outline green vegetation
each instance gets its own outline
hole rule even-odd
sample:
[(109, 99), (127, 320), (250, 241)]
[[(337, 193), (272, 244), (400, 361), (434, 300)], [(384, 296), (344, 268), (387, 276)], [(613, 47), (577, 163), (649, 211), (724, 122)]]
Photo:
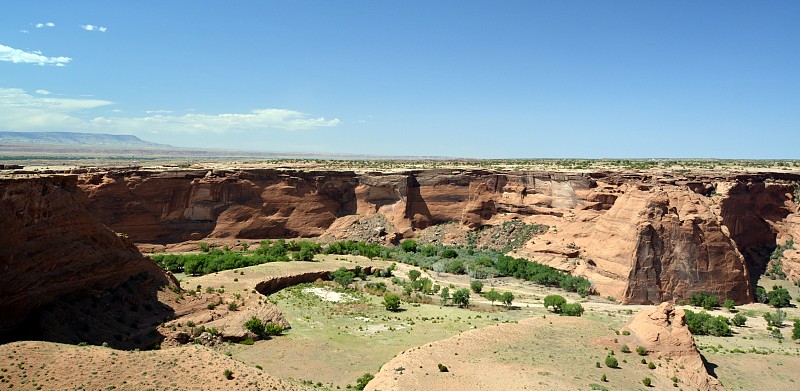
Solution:
[(631, 351), (629, 347), (625, 344), (623, 344), (622, 346), (621, 344), (620, 351), (623, 353), (630, 353)]
[(610, 368), (618, 368), (619, 366), (618, 361), (614, 356), (610, 355), (608, 355), (605, 359), (605, 365)]
[(225, 369), (223, 373), (224, 377), (228, 380), (234, 379), (233, 378), (233, 372), (230, 370), (229, 369)]
[(400, 306), (400, 299), (398, 295), (394, 294), (388, 294), (384, 297), (384, 301), (383, 303), (386, 309), (390, 311), (398, 311)]
[(373, 375), (369, 373), (365, 373), (365, 374), (358, 378), (356, 382), (356, 384), (354, 388), (357, 390), (364, 390), (364, 389), (367, 385), (374, 377)]
[(697, 335), (730, 336), (732, 335), (729, 324), (729, 320), (724, 316), (719, 316), (715, 317), (704, 311), (697, 313), (690, 310), (685, 310), (687, 326), (692, 334)]
[(343, 267), (342, 267), (337, 270), (331, 273), (332, 279), (342, 287), (346, 289), (355, 279), (355, 273), (352, 272)]
[(723, 306), (725, 308), (729, 311), (731, 311), (735, 310), (735, 302), (732, 300), (728, 299), (724, 301)]
[(738, 327), (742, 327), (745, 325), (747, 318), (746, 316), (740, 313), (738, 313), (734, 315), (734, 316), (731, 320), (731, 321), (734, 325)]
[(773, 313), (764, 313), (763, 318), (767, 321), (768, 327), (782, 327), (784, 321), (786, 317), (786, 313), (780, 309), (778, 309)]
[(719, 297), (705, 292), (697, 293), (691, 295), (690, 300), (691, 305), (698, 307), (702, 307), (707, 310), (711, 310), (719, 306)]
[(271, 322), (264, 324), (258, 317), (252, 316), (244, 325), (245, 328), (258, 336), (262, 338), (266, 338), (270, 336), (277, 336), (282, 334), (283, 330), (281, 326)]
[(438, 364), (437, 365), (440, 372), (449, 372), (449, 371), (448, 367), (440, 363)]
[(408, 276), (410, 280), (410, 281), (414, 282), (421, 276), (421, 272), (419, 270), (413, 269), (408, 272)]
[(563, 307), (566, 303), (566, 299), (559, 295), (549, 295), (544, 298), (544, 307), (549, 309), (553, 312), (557, 313), (561, 313)]
[(469, 303), (470, 295), (468, 289), (459, 289), (452, 294), (452, 302), (462, 308), (466, 307)]
[(504, 292), (502, 296), (502, 301), (508, 308), (512, 304), (515, 298), (512, 292)]
[(474, 293), (479, 294), (481, 293), (483, 286), (484, 285), (482, 281), (478, 280), (472, 280), (470, 284), (471, 289)]
[(652, 382), (651, 378), (647, 377), (646, 377), (642, 379), (642, 382), (645, 387), (651, 387), (652, 383)]
[(794, 340), (796, 340), (800, 339), (800, 319), (794, 319), (793, 324), (792, 337), (790, 337)]
[(786, 250), (795, 250), (793, 240), (789, 239), (784, 245), (780, 245), (775, 248), (770, 257), (770, 258), (765, 275), (774, 280), (776, 279), (783, 280), (787, 279), (784, 271), (782, 262), (783, 254)]
[(641, 356), (645, 356), (648, 354), (646, 348), (645, 348), (641, 346), (637, 346), (636, 350), (637, 354)]
[(484, 298), (490, 301), (492, 305), (493, 305), (495, 301), (499, 301), (502, 300), (502, 295), (494, 289), (493, 289), (484, 294)]
[(575, 316), (579, 317), (584, 313), (584, 309), (580, 303), (567, 303), (562, 306), (562, 310), (561, 315), (568, 316)]
[(787, 289), (776, 285), (777, 286), (773, 286), (772, 290), (767, 293), (768, 304), (772, 306), (777, 308), (788, 307), (791, 302), (791, 297)]
[(417, 248), (418, 246), (416, 241), (411, 239), (410, 239), (403, 241), (401, 244), (401, 249), (405, 252), (415, 253), (417, 252)]

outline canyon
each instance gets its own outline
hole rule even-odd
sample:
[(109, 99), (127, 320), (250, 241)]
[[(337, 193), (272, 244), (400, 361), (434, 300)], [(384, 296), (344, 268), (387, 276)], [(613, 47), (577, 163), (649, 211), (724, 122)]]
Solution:
[[(416, 236), (440, 224), (453, 224), (461, 231), (477, 230), (515, 219), (555, 227), (525, 244), (516, 254), (589, 278), (602, 296), (611, 296), (624, 303), (652, 304), (685, 299), (694, 292), (709, 292), (739, 303), (753, 302), (754, 281), (764, 273), (772, 250), (798, 236), (800, 215), (794, 194), (800, 175), (780, 172), (718, 174), (603, 172), (494, 171), (477, 169), (413, 170), (388, 172), (306, 171), (289, 169), (205, 170), (122, 170), (77, 174), (78, 186), (87, 196), (87, 210), (114, 231), (125, 233), (135, 243), (170, 244), (202, 239), (235, 240), (273, 238), (311, 238), (346, 239), (361, 223), (372, 222), (367, 239), (387, 244)], [(781, 268), (794, 279), (800, 271), (798, 251), (787, 250)]]

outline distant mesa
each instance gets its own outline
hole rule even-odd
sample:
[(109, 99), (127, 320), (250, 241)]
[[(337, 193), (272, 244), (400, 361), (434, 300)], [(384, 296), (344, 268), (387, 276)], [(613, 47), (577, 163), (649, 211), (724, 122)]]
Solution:
[(118, 135), (94, 133), (62, 132), (7, 132), (0, 132), (0, 144), (33, 145), (71, 146), (90, 147), (119, 148), (174, 148), (173, 146), (145, 141), (133, 135)]

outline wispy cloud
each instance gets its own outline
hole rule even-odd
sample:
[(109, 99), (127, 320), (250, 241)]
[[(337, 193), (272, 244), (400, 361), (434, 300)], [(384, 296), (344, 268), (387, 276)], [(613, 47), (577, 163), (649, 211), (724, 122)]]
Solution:
[(44, 23), (36, 23), (34, 26), (37, 28), (46, 28), (44, 27), (50, 28), (55, 27), (55, 23), (51, 22), (48, 22)]
[(314, 117), (297, 111), (285, 109), (260, 109), (245, 113), (206, 114), (194, 113), (179, 115), (164, 115), (160, 114), (138, 117), (94, 117), (86, 115), (86, 110), (108, 105), (113, 102), (93, 99), (65, 99), (31, 95), (21, 89), (9, 88), (0, 88), (0, 128), (15, 130), (67, 130), (138, 134), (143, 135), (155, 133), (167, 134), (171, 133), (222, 134), (229, 132), (272, 130), (298, 130), (337, 126), (342, 122), (338, 119), (327, 119), (323, 117)]
[(148, 110), (144, 112), (148, 114), (169, 114), (175, 112), (171, 110)]
[(70, 57), (48, 57), (37, 51), (28, 52), (10, 47), (0, 44), (0, 61), (3, 61), (15, 63), (29, 63), (42, 66), (47, 65), (64, 66), (72, 60)]
[(50, 91), (42, 89), (41, 89), (34, 91), (36, 94), (45, 95), (50, 95), (51, 93)]
[(30, 31), (26, 29), (20, 29), (19, 32), (26, 34), (30, 33)]
[(88, 24), (86, 25), (80, 25), (81, 28), (87, 31), (92, 31), (105, 32), (107, 31), (107, 27), (99, 26)]

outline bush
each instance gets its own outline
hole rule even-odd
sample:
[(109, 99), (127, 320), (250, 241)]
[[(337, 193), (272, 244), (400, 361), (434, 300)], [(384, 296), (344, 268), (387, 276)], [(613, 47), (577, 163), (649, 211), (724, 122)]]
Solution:
[(608, 382), (606, 374), (602, 374), (601, 379), (601, 381), (606, 382)]
[(714, 317), (704, 311), (700, 313), (695, 313), (689, 310), (685, 310), (687, 326), (692, 334), (699, 335), (727, 336), (731, 335), (729, 324), (729, 320), (723, 316)]
[(453, 303), (457, 305), (462, 308), (467, 306), (469, 302), (470, 295), (468, 289), (459, 289), (453, 293), (452, 298)]
[(691, 305), (698, 307), (702, 307), (707, 310), (715, 309), (719, 304), (719, 300), (718, 296), (709, 294), (710, 293), (702, 292), (700, 293), (695, 293), (690, 296), (690, 301)]
[(583, 315), (584, 309), (580, 303), (567, 303), (562, 306), (562, 311), (561, 315), (570, 316), (579, 316)]
[(656, 368), (656, 366), (652, 361), (648, 363), (648, 368), (651, 369), (651, 370)]
[(774, 307), (780, 308), (789, 306), (791, 301), (791, 297), (787, 289), (777, 286), (773, 286), (772, 291), (767, 293), (767, 298), (768, 304)]
[(449, 371), (448, 367), (440, 363), (438, 364), (437, 365), (440, 372), (449, 372)]
[(735, 326), (739, 327), (743, 327), (746, 323), (747, 317), (740, 313), (738, 313), (732, 318), (732, 322)]
[(401, 244), (401, 248), (404, 252), (411, 253), (416, 253), (417, 251), (417, 243), (415, 240), (409, 239), (404, 241)]
[(225, 378), (228, 380), (231, 380), (233, 377), (233, 373), (231, 370), (227, 369), (223, 372)]
[(245, 322), (244, 326), (245, 328), (258, 336), (262, 337), (266, 335), (265, 326), (261, 320), (255, 316), (252, 316), (249, 320)]
[(754, 298), (756, 302), (763, 303), (767, 303), (769, 300), (766, 289), (765, 288), (761, 286), (757, 286), (754, 293)]
[(507, 307), (511, 305), (513, 302), (515, 298), (512, 292), (504, 292), (502, 296), (502, 300), (503, 302)]
[(605, 365), (610, 368), (618, 368), (618, 361), (614, 356), (608, 355), (605, 359)]
[(238, 304), (234, 302), (230, 302), (228, 305), (229, 312), (230, 311), (237, 311), (238, 309)]
[(374, 377), (373, 375), (369, 373), (365, 373), (365, 374), (358, 378), (356, 382), (355, 389), (358, 390), (363, 390), (367, 385)]
[(398, 295), (394, 294), (389, 294), (385, 296), (384, 297), (384, 303), (383, 303), (386, 309), (390, 311), (396, 311), (399, 309), (400, 305), (400, 299)]
[(637, 346), (636, 350), (637, 354), (641, 356), (645, 356), (648, 354), (646, 348), (645, 348), (641, 346)]
[(480, 294), (484, 285), (482, 281), (478, 280), (475, 280), (471, 281), (470, 286), (473, 292), (477, 294)]
[(421, 272), (419, 270), (413, 269), (408, 272), (408, 276), (410, 280), (410, 281), (414, 282), (415, 281), (421, 276)]
[(768, 326), (773, 327), (782, 327), (784, 321), (786, 317), (786, 313), (780, 309), (778, 309), (773, 313), (765, 313), (763, 316), (767, 322)]
[(347, 288), (353, 281), (355, 277), (355, 274), (343, 267), (342, 267), (332, 273), (331, 275), (334, 281), (344, 288)]
[(566, 299), (559, 295), (549, 295), (544, 298), (544, 306), (547, 308), (553, 307), (549, 310), (556, 313), (560, 313), (562, 310), (564, 304), (566, 304)]
[(652, 382), (651, 378), (647, 377), (646, 377), (642, 379), (642, 381), (643, 385), (647, 387), (651, 387)]
[(620, 351), (624, 353), (630, 353), (631, 351), (629, 347), (627, 345), (623, 344), (620, 348)]
[(283, 327), (277, 324), (270, 322), (265, 325), (265, 334), (268, 336), (277, 336), (281, 335), (283, 331)]
[(790, 337), (794, 340), (796, 340), (800, 339), (800, 319), (794, 319), (793, 324), (792, 337)]
[(440, 255), (443, 258), (456, 258), (458, 255), (457, 251), (452, 249), (446, 249), (442, 251)]
[(725, 308), (729, 311), (733, 311), (735, 308), (735, 304), (733, 300), (732, 300), (729, 299), (724, 301), (723, 306)]
[(484, 298), (488, 300), (493, 304), (495, 301), (499, 301), (502, 300), (502, 295), (498, 292), (496, 290), (492, 289), (484, 294)]

